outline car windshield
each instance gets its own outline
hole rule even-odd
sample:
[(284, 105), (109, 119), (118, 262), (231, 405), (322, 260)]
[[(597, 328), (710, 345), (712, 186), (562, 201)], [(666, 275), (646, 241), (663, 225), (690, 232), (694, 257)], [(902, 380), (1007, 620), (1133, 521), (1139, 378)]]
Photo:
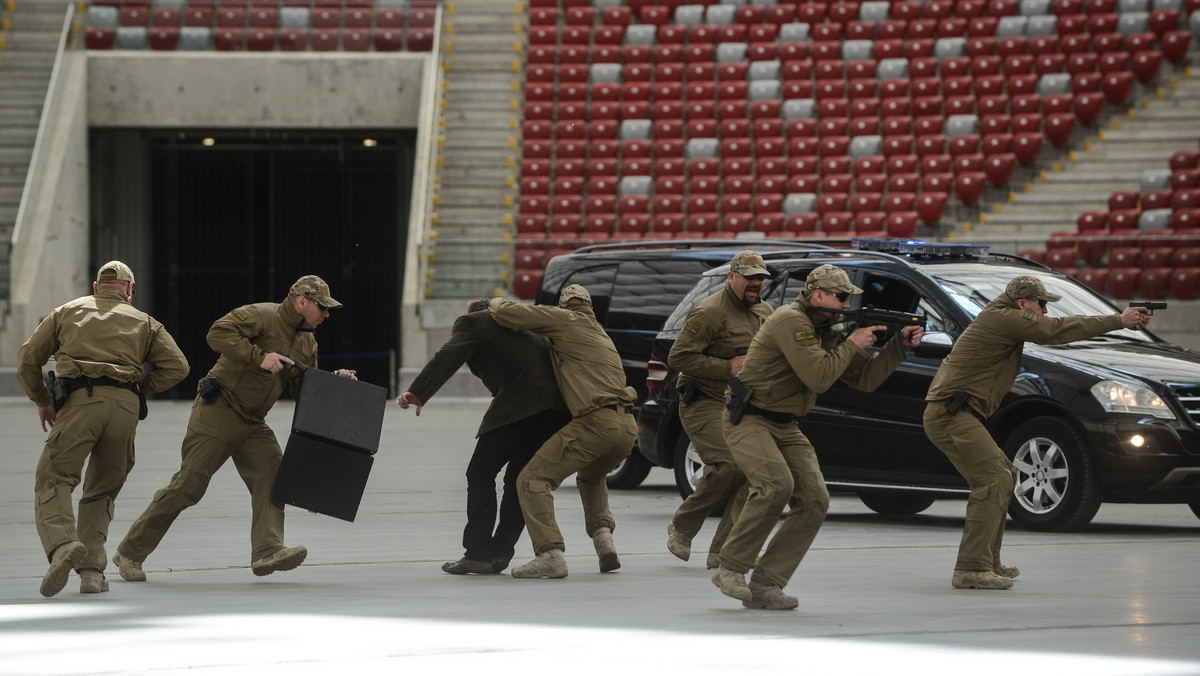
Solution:
[[(990, 266), (970, 265), (949, 265), (930, 270), (930, 275), (945, 291), (949, 297), (973, 319), (990, 301), (1004, 292), (1008, 281), (1021, 274), (1029, 274), (1025, 269)], [(1049, 292), (1061, 295), (1062, 300), (1047, 304), (1047, 317), (1062, 317), (1076, 315), (1109, 315), (1117, 312), (1109, 302), (1083, 285), (1071, 279), (1051, 274), (1039, 275)], [(1152, 341), (1145, 333), (1122, 329), (1105, 335), (1145, 341)]]

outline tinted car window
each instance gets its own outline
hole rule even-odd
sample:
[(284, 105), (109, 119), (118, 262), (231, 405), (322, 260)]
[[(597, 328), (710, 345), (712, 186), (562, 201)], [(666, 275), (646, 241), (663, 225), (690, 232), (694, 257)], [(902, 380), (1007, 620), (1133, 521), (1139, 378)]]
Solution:
[(585, 268), (575, 271), (563, 281), (562, 287), (555, 291), (555, 296), (561, 293), (561, 289), (571, 284), (579, 284), (585, 287), (591, 296), (593, 311), (599, 323), (605, 325), (611, 303), (614, 281), (617, 275), (617, 266), (614, 262), (603, 265)]
[(612, 290), (611, 310), (606, 321), (601, 320), (608, 329), (659, 331), (662, 327), (662, 318), (670, 314), (677, 305), (679, 299), (692, 289), (701, 273), (711, 267), (707, 263), (696, 260), (660, 260), (656, 261), (629, 261), (621, 263), (620, 273), (616, 278), (616, 285)]

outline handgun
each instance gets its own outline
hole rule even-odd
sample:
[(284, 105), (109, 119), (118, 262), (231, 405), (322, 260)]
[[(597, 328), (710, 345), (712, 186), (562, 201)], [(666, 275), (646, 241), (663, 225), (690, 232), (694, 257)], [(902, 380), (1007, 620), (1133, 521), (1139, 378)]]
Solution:
[(1147, 309), (1149, 314), (1153, 315), (1154, 310), (1163, 310), (1167, 309), (1167, 302), (1163, 301), (1130, 301), (1128, 307), (1143, 307)]
[(737, 376), (733, 376), (728, 382), (732, 394), (727, 394), (725, 398), (725, 405), (729, 412), (729, 420), (731, 425), (738, 425), (741, 421), (746, 409), (755, 391), (753, 388), (746, 387)]

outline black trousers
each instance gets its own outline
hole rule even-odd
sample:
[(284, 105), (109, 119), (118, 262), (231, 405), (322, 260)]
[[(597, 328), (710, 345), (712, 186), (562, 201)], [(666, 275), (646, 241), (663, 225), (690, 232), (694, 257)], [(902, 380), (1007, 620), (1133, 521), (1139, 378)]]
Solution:
[[(510, 560), (525, 525), (517, 493), (516, 478), (538, 449), (559, 429), (572, 419), (566, 411), (545, 410), (534, 415), (480, 435), (466, 471), (467, 486), (467, 522), (463, 534), (463, 545), (467, 559), (488, 562), (497, 559)], [(507, 464), (503, 482), (503, 493), (497, 521), (496, 477)]]

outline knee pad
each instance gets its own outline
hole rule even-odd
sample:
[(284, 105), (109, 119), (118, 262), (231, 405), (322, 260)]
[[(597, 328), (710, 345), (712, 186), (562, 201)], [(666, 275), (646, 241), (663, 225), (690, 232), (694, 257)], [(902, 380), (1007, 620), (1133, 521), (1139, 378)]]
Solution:
[(766, 466), (770, 477), (770, 484), (764, 487), (769, 493), (765, 495), (771, 499), (771, 512), (781, 512), (791, 499), (794, 487), (794, 480), (786, 464), (771, 463)]

